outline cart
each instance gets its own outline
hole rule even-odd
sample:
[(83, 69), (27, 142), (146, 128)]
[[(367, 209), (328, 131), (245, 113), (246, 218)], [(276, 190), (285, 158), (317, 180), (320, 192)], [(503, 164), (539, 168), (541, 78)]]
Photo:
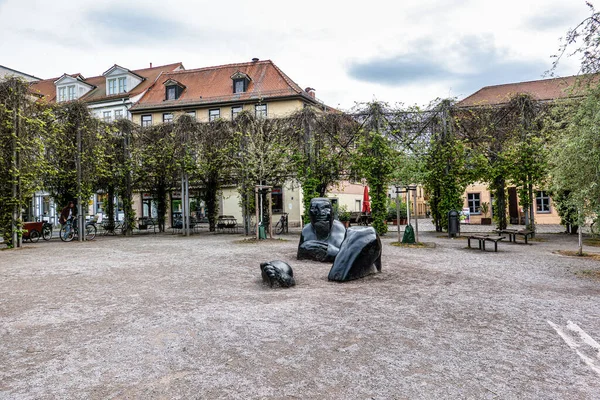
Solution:
[(39, 239), (42, 233), (43, 222), (24, 222), (23, 225), (23, 240), (29, 240), (32, 242), (37, 242)]

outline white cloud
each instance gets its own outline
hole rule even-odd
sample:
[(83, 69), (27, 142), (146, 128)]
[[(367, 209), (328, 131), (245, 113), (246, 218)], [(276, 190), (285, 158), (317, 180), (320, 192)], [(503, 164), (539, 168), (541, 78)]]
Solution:
[[(393, 103), (424, 104), (437, 97), (466, 96), (483, 85), (502, 83), (502, 79), (520, 80), (537, 79), (551, 64), (550, 56), (557, 51), (559, 38), (589, 14), (584, 1), (542, 0), (492, 2), (471, 0), (436, 1), (432, 0), (388, 1), (324, 1), (308, 0), (292, 3), (270, 0), (255, 2), (232, 0), (227, 2), (174, 0), (169, 2), (149, 1), (78, 1), (76, 6), (70, 1), (0, 0), (0, 64), (42, 77), (56, 77), (65, 72), (79, 72), (86, 76), (98, 75), (115, 63), (131, 68), (181, 61), (189, 68), (247, 61), (254, 57), (271, 59), (302, 87), (310, 86), (317, 89), (317, 96), (329, 104), (343, 108), (375, 98)], [(420, 72), (419, 79), (400, 79), (394, 84), (380, 77), (358, 78), (351, 67), (389, 61), (384, 65), (392, 77), (394, 65), (390, 59), (414, 72)], [(563, 63), (561, 73), (566, 74), (577, 73), (575, 59)], [(471, 76), (471, 86), (466, 85), (465, 76)]]

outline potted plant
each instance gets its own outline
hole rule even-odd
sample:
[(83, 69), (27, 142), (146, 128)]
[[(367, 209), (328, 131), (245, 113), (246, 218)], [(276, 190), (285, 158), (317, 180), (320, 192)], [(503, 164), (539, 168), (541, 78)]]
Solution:
[(351, 214), (345, 205), (343, 205), (338, 207), (338, 217), (339, 221), (343, 223), (346, 228), (348, 228), (350, 224)]
[(387, 221), (392, 223), (393, 225), (397, 225), (399, 221), (400, 225), (405, 225), (407, 221), (406, 222), (407, 217), (406, 210), (406, 204), (402, 202), (401, 201), (399, 207), (400, 209), (400, 221), (397, 220), (397, 211), (396, 206), (397, 205), (393, 204), (388, 207), (387, 220)]
[(482, 202), (480, 206), (480, 211), (482, 212), (483, 216), (481, 219), (481, 225), (491, 225), (492, 221), (492, 219), (487, 217), (489, 210), (489, 203), (485, 202)]

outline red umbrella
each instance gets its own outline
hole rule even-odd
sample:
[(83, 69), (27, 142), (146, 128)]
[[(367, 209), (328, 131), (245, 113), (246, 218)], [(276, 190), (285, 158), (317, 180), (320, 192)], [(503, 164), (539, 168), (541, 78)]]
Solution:
[(365, 186), (364, 188), (363, 201), (362, 212), (365, 213), (370, 213), (371, 211), (370, 207), (369, 192), (368, 186)]

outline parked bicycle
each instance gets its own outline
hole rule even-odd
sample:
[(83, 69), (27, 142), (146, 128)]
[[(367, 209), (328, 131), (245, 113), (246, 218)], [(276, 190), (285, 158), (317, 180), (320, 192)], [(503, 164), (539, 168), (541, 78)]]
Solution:
[(53, 225), (46, 221), (43, 221), (42, 232), (42, 238), (47, 241), (51, 239), (52, 237), (53, 229)]
[[(77, 221), (70, 217), (60, 230), (60, 237), (62, 241), (68, 242), (72, 241), (75, 236), (79, 234), (78, 226)], [(95, 237), (97, 232), (96, 221), (92, 220), (85, 223), (85, 240), (93, 240)]]
[(283, 213), (275, 226), (275, 230), (276, 234), (288, 233), (288, 213)]

